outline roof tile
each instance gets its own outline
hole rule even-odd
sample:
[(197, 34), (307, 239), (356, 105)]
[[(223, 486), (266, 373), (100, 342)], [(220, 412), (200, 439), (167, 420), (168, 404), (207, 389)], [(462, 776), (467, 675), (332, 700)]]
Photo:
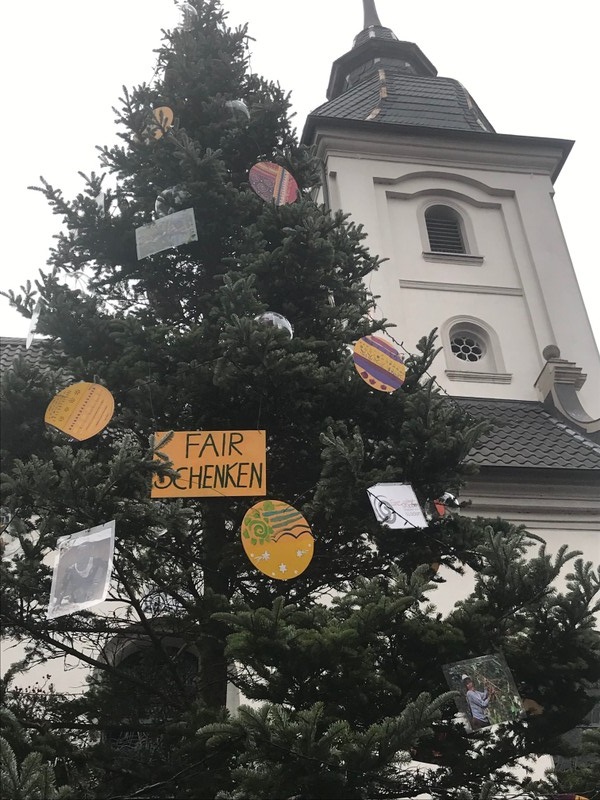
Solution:
[[(382, 71), (385, 76), (382, 80), (377, 72), (314, 111), (313, 116), (359, 120), (363, 121), (378, 107), (381, 113), (371, 118), (372, 122), (448, 129), (493, 132), (490, 126), (482, 121), (469, 94), (459, 82), (451, 78), (426, 77), (407, 74), (388, 67)], [(385, 84), (387, 97), (380, 97), (380, 89)]]
[(517, 465), (529, 468), (591, 470), (600, 470), (600, 446), (555, 417), (540, 402), (511, 400), (464, 398), (456, 398), (457, 402), (476, 418), (493, 421), (493, 428), (469, 454), (468, 460), (482, 466), (508, 467)]

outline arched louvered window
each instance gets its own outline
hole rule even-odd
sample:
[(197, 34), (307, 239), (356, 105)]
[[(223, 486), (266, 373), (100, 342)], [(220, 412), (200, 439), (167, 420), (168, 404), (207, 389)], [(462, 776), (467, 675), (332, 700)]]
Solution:
[(429, 207), (425, 212), (425, 219), (430, 248), (431, 252), (467, 254), (460, 215), (452, 208), (442, 205), (435, 205)]

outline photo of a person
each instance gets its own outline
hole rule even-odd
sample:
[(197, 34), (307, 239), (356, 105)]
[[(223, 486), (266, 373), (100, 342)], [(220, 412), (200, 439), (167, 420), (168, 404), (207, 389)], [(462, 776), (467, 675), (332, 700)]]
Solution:
[(494, 695), (494, 690), (487, 686), (482, 691), (476, 690), (473, 680), (468, 675), (463, 675), (462, 678), (473, 729), (475, 730), (491, 725), (488, 710), (490, 702)]
[(48, 614), (48, 618), (63, 616), (99, 603), (105, 599), (111, 575), (114, 546), (114, 521), (104, 525), (61, 538), (58, 542), (57, 556), (53, 576)]
[(89, 546), (81, 545), (74, 549), (74, 561), (68, 565), (64, 571), (58, 593), (61, 598), (61, 602), (76, 603), (83, 603), (96, 598), (100, 595), (105, 582), (107, 566), (106, 553), (94, 552), (100, 548)]
[(501, 653), (476, 657), (444, 666), (443, 670), (450, 689), (456, 691), (456, 704), (459, 712), (458, 716), (463, 722), (468, 732), (474, 733), (511, 720), (519, 719), (523, 714), (523, 706), (510, 670)]

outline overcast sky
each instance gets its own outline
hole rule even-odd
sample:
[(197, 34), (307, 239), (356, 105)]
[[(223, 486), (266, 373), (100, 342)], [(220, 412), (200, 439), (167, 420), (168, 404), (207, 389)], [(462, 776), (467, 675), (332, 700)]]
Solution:
[[(1, 288), (17, 288), (24, 280), (38, 277), (59, 224), (40, 194), (26, 190), (43, 176), (70, 197), (82, 189), (79, 173), (98, 169), (96, 146), (115, 141), (113, 105), (117, 105), (122, 88), (151, 80), (162, 29), (175, 26), (180, 16), (172, 0), (105, 0), (98, 2), (75, 0), (29, 0), (1, 3), (0, 16), (3, 41), (0, 55), (4, 86), (5, 115), (1, 203), (4, 238)], [(381, 21), (401, 39), (416, 42), (442, 75), (463, 82), (497, 132), (574, 139), (576, 144), (556, 184), (556, 203), (596, 339), (600, 342), (600, 259), (590, 231), (597, 226), (597, 193), (600, 182), (598, 147), (596, 4), (585, 0), (506, 0), (495, 4), (474, 0), (430, 0), (416, 4), (402, 0), (376, 0)], [(332, 61), (348, 50), (363, 25), (362, 0), (223, 0), (232, 25), (249, 22), (253, 69), (290, 90), (299, 130), (308, 112), (324, 101)], [(0, 299), (1, 335), (26, 336), (28, 324)], [(577, 360), (576, 352), (562, 355)]]

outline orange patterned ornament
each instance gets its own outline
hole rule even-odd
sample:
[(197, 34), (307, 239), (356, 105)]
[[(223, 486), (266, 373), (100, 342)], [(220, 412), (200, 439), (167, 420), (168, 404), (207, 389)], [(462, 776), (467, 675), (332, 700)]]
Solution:
[(105, 387), (95, 383), (79, 382), (66, 387), (53, 398), (47, 408), (44, 419), (46, 424), (66, 434), (73, 439), (82, 441), (92, 437), (102, 431), (109, 424), (114, 412), (114, 400), (112, 395)]
[(254, 566), (266, 575), (274, 579), (286, 581), (299, 576), (310, 564), (314, 551), (314, 541), (309, 524), (297, 510), (282, 501), (266, 500), (253, 505), (243, 518), (241, 529), (241, 540), (247, 556)]

